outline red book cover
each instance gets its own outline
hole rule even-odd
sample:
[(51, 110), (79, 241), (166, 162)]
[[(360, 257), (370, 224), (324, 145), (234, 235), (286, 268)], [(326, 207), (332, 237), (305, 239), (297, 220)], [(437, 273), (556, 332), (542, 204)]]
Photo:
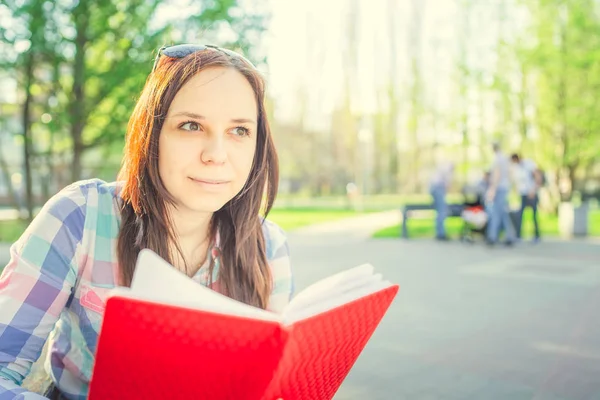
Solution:
[[(149, 251), (145, 251), (138, 261), (153, 266), (139, 268), (141, 276), (133, 282), (131, 290), (117, 290), (107, 301), (89, 393), (89, 400), (126, 399), (174, 399), (297, 400), (332, 399), (385, 314), (400, 287), (379, 280), (368, 266), (361, 266), (326, 279), (301, 292), (282, 315), (266, 312), (234, 301), (195, 283)], [(173, 293), (161, 293), (160, 297), (150, 295), (160, 288), (172, 288)], [(175, 294), (178, 301), (168, 301)]]
[(290, 327), (288, 340), (275, 375), (261, 400), (290, 399), (332, 399), (346, 377), (389, 307), (398, 290), (398, 286), (393, 286), (327, 312), (298, 322)]

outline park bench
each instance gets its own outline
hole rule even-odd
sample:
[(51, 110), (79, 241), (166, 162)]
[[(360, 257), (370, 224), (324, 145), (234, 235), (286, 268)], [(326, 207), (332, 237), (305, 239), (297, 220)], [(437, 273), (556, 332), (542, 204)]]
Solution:
[[(412, 212), (419, 211), (436, 211), (432, 202), (428, 204), (406, 204), (401, 208), (402, 218), (401, 230), (400, 234), (402, 238), (408, 238), (408, 221)], [(464, 208), (464, 204), (448, 204), (447, 218), (460, 217)]]

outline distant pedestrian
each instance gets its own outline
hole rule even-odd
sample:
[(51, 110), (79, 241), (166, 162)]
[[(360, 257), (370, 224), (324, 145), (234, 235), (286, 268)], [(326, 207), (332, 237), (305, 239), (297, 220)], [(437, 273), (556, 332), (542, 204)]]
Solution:
[(447, 215), (447, 210), (446, 195), (451, 183), (454, 170), (454, 164), (450, 162), (439, 164), (432, 177), (430, 183), (430, 193), (433, 198), (434, 205), (436, 212), (436, 239), (444, 241), (448, 239), (445, 228), (445, 219)]
[(485, 171), (480, 181), (476, 185), (475, 189), (477, 197), (476, 204), (483, 206), (485, 205), (485, 200), (486, 196), (490, 183), (490, 175), (491, 175), (489, 171)]
[(490, 184), (487, 192), (486, 199), (490, 213), (490, 219), (487, 231), (487, 244), (492, 245), (497, 243), (501, 227), (504, 227), (506, 244), (513, 245), (515, 240), (514, 235), (513, 225), (511, 221), (509, 212), (508, 195), (510, 188), (511, 181), (510, 176), (510, 163), (508, 157), (502, 152), (499, 144), (494, 142), (493, 146), (494, 154), (494, 158), (491, 169)]
[(533, 220), (535, 233), (534, 241), (539, 241), (540, 237), (540, 232), (538, 218), (538, 214), (539, 190), (541, 186), (541, 176), (536, 164), (532, 159), (523, 159), (516, 153), (511, 155), (511, 160), (516, 169), (517, 188), (521, 198), (521, 205), (517, 220), (516, 233), (516, 238), (521, 239), (522, 229), (523, 215), (526, 208), (531, 207), (533, 214)]

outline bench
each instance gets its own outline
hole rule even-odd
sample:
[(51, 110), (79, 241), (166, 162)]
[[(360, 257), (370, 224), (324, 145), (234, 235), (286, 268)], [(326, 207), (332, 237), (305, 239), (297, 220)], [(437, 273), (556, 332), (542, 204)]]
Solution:
[[(436, 211), (432, 202), (428, 204), (408, 204), (403, 206), (401, 210), (402, 216), (402, 220), (401, 231), (400, 233), (402, 238), (408, 238), (408, 227), (407, 225), (410, 213), (414, 211)], [(464, 209), (464, 204), (448, 204), (446, 218), (461, 217), (462, 212)]]

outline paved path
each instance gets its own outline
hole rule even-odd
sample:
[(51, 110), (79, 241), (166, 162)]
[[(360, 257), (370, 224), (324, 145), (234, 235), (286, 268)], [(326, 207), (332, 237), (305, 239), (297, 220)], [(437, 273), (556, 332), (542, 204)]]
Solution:
[(388, 279), (402, 285), (399, 295), (336, 396), (336, 400), (358, 399), (383, 400), (397, 399), (550, 400), (600, 400), (600, 246), (591, 243), (551, 241), (533, 245), (489, 249), (481, 244), (437, 243), (430, 240), (369, 240), (370, 231), (397, 221), (392, 212), (352, 221), (344, 221), (304, 229), (289, 235), (298, 291), (329, 274), (369, 261)]
[(401, 219), (401, 213), (395, 210), (381, 212), (369, 213), (360, 216), (313, 225), (300, 228), (292, 233), (304, 236), (320, 236), (318, 237), (329, 236), (346, 237), (350, 236), (354, 237), (367, 238), (376, 230), (400, 223)]
[(299, 290), (321, 277), (363, 262), (370, 262), (388, 279), (399, 283), (401, 287), (398, 297), (337, 395), (335, 400), (358, 399), (472, 399), (600, 400), (600, 252), (600, 247), (589, 243), (549, 242), (512, 248), (487, 248), (481, 244), (439, 243), (428, 240), (371, 240), (348, 236), (344, 239), (327, 240), (312, 234), (290, 234), (290, 241)]

